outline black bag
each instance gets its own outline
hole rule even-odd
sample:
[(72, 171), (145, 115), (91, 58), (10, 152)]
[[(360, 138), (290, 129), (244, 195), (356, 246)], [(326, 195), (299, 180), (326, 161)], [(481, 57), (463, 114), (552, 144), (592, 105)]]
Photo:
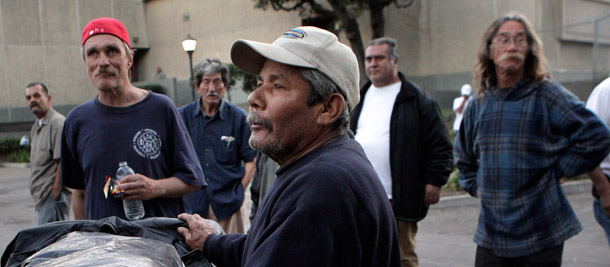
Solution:
[[(112, 265), (121, 264), (125, 266), (131, 266), (135, 263), (146, 264), (159, 264), (159, 266), (181, 266), (177, 257), (187, 266), (211, 266), (199, 250), (192, 250), (185, 244), (184, 239), (176, 230), (179, 226), (189, 227), (184, 221), (171, 218), (151, 218), (133, 221), (127, 221), (114, 216), (98, 220), (67, 221), (50, 223), (20, 231), (7, 247), (2, 256), (1, 260), (2, 266), (32, 266), (36, 265), (45, 266), (53, 265), (53, 259), (63, 257), (62, 265), (67, 259), (72, 260), (69, 266), (80, 265), (99, 266), (105, 264)], [(90, 260), (100, 256), (99, 260), (108, 259), (108, 261), (94, 262)], [(82, 242), (80, 246), (74, 246), (74, 242)], [(82, 232), (96, 233), (94, 232), (107, 234), (87, 234)], [(151, 261), (141, 262), (145, 258)], [(103, 253), (109, 253), (105, 258)], [(90, 242), (90, 246), (84, 245)], [(111, 257), (109, 252), (114, 253)]]

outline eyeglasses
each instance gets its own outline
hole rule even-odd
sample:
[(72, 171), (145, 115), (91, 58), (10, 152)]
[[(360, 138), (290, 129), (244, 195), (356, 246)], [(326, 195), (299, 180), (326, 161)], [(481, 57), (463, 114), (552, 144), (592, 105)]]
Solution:
[(528, 46), (528, 44), (526, 36), (515, 36), (512, 38), (508, 36), (500, 36), (493, 42), (491, 43), (493, 44), (497, 47), (501, 49), (503, 49), (509, 46), (512, 40), (517, 48), (524, 48)]

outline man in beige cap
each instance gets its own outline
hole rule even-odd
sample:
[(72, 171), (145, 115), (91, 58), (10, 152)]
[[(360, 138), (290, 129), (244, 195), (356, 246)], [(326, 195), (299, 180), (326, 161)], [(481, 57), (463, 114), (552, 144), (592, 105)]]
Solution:
[(278, 163), (277, 177), (255, 216), (249, 233), (219, 236), (213, 234), (213, 229), (198, 215), (181, 214), (179, 218), (189, 223), (189, 228), (177, 228), (191, 248), (200, 250), (214, 264), (220, 266), (246, 266), (255, 264), (261, 266), (401, 266), (397, 232), (390, 206), (380, 182), (360, 145), (345, 134), (349, 123), (349, 112), (359, 101), (357, 60), (350, 48), (340, 43), (333, 33), (313, 27), (299, 27), (285, 33), (271, 44), (242, 40), (235, 41), (231, 50), (231, 57), (234, 64), (245, 71), (259, 75), (258, 87), (249, 97), (250, 110), (248, 119), (252, 132), (249, 142), (252, 147), (262, 152)]

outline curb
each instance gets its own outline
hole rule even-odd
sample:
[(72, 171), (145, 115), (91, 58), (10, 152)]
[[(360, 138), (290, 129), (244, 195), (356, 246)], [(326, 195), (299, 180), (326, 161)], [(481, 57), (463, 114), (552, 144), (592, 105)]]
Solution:
[[(441, 198), (438, 203), (429, 207), (432, 209), (445, 208), (461, 206), (470, 205), (479, 205), (479, 200), (473, 197), (466, 193), (467, 194), (455, 196), (450, 196)], [(591, 190), (592, 182), (588, 179), (584, 180), (574, 181), (563, 183), (562, 185), (565, 195), (587, 192)]]
[(15, 168), (29, 168), (30, 166), (30, 164), (28, 163), (20, 163), (4, 162), (0, 162), (0, 167)]

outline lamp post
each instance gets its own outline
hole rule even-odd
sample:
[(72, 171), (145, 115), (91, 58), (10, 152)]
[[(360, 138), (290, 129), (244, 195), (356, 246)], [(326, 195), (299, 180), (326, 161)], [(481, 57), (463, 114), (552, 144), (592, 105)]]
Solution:
[(193, 82), (194, 78), (193, 76), (193, 72), (192, 55), (196, 47), (197, 41), (196, 39), (192, 37), (189, 32), (186, 38), (182, 41), (182, 45), (184, 50), (188, 54), (189, 58), (190, 74), (190, 80), (192, 91), (192, 99), (194, 102), (195, 98), (195, 90)]

